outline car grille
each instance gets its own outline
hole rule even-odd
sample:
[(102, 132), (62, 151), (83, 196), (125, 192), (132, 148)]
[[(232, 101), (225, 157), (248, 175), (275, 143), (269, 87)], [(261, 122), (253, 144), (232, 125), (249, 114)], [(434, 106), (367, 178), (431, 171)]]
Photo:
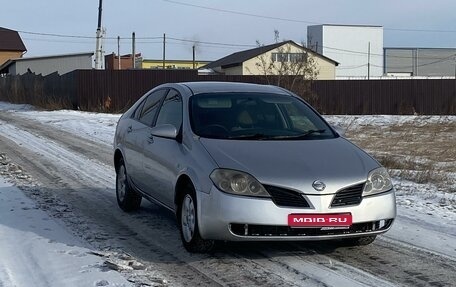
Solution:
[(314, 236), (335, 235), (352, 234), (376, 231), (380, 231), (388, 229), (391, 225), (394, 219), (387, 219), (389, 220), (373, 221), (374, 222), (357, 223), (345, 229), (329, 228), (326, 229), (321, 227), (303, 228), (294, 228), (287, 226), (263, 225), (235, 224), (230, 224), (230, 229), (233, 234), (240, 236), (277, 236), (281, 237), (292, 236)]
[(310, 208), (309, 204), (302, 194), (298, 192), (277, 187), (271, 186), (265, 186), (266, 190), (271, 196), (273, 201), (277, 206), (284, 207), (293, 207)]
[(353, 205), (357, 205), (361, 203), (362, 199), (362, 194), (364, 186), (364, 183), (356, 185), (344, 189), (337, 192), (332, 201), (331, 206), (332, 207), (336, 207)]

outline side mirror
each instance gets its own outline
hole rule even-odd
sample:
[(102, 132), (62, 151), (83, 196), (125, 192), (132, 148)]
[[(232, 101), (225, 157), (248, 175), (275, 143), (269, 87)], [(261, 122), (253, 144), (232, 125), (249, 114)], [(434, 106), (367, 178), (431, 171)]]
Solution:
[(157, 126), (153, 128), (152, 129), (151, 134), (154, 136), (171, 139), (176, 139), (178, 134), (177, 128), (170, 124), (164, 124), (162, 125)]
[(341, 136), (343, 137), (345, 136), (345, 132), (346, 130), (339, 126), (332, 126), (335, 131)]

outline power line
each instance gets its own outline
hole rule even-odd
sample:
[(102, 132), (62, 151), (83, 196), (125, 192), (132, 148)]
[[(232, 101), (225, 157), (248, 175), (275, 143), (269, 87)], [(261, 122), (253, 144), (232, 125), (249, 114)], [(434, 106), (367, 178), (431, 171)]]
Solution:
[[(249, 13), (238, 11), (217, 8), (206, 6), (192, 4), (178, 1), (170, 0), (162, 0), (162, 1), (178, 5), (196, 8), (225, 13), (258, 18), (273, 20), (277, 20), (287, 22), (299, 23), (320, 25), (325, 23), (295, 19), (271, 16)], [(387, 30), (401, 32), (423, 32), (432, 33), (436, 32), (437, 33), (456, 33), (456, 30), (427, 29), (417, 29), (395, 28), (383, 27), (384, 30)]]
[[(186, 46), (188, 47), (190, 43), (197, 44), (198, 47), (219, 49), (232, 50), (230, 51), (237, 50), (239, 48), (238, 44), (232, 44), (234, 45), (223, 43), (212, 44), (212, 42), (208, 42), (193, 41), (182, 39), (178, 40), (180, 41), (173, 40), (167, 41), (167, 45)], [(23, 39), (28, 41), (32, 41), (50, 43), (66, 43), (77, 44), (92, 45), (92, 41), (90, 41), (94, 39), (76, 38), (77, 39), (74, 40), (62, 38), (61, 37), (57, 39), (53, 38), (32, 38), (24, 37)], [(163, 43), (162, 41), (144, 40), (140, 40), (135, 43), (142, 44), (151, 44), (158, 45)], [(114, 38), (110, 38), (106, 41), (112, 44), (118, 42)], [(123, 38), (121, 41), (124, 44), (127, 39)], [(185, 40), (184, 43), (180, 40)], [(219, 44), (225, 44), (222, 46)], [(207, 45), (206, 43), (211, 43)], [(249, 47), (254, 47), (253, 45)], [(75, 40), (80, 39), (79, 41)]]
[[(88, 39), (93, 40), (97, 38), (94, 36), (74, 35), (65, 34), (47, 33), (41, 32), (21, 31), (20, 29), (19, 33), (28, 34), (30, 35), (43, 36), (61, 38), (65, 38)], [(186, 42), (200, 44), (205, 44), (218, 46), (241, 47), (256, 47), (255, 45), (245, 44), (239, 44), (225, 43), (215, 42), (203, 41), (184, 39), (178, 38), (168, 37), (168, 39), (174, 40), (182, 42)], [(162, 37), (136, 37), (137, 40), (151, 40), (162, 39)], [(106, 40), (112, 40), (117, 41), (117, 37), (102, 37)], [(122, 40), (130, 40), (133, 38), (131, 37), (121, 37)], [(33, 38), (27, 38), (31, 40)]]
[(309, 21), (307, 21), (295, 19), (291, 19), (278, 17), (261, 15), (258, 14), (248, 13), (237, 11), (223, 9), (193, 4), (176, 1), (170, 0), (163, 0), (164, 2), (168, 2), (174, 4), (191, 7), (214, 11), (226, 13), (239, 15), (252, 17), (265, 19), (274, 20), (278, 20), (288, 22), (300, 23), (311, 24), (318, 24), (320, 23)]
[[(96, 39), (96, 36), (73, 35), (65, 34), (48, 33), (38, 32), (24, 31), (18, 30), (17, 32), (25, 34), (41, 36), (46, 36), (62, 38), (69, 38), (88, 39)], [(161, 39), (163, 37), (136, 37), (136, 39), (147, 40), (157, 39)], [(117, 37), (103, 37), (104, 39), (113, 40), (117, 40)], [(121, 37), (121, 39), (126, 39), (130, 40), (132, 39), (131, 35), (130, 37)]]
[(256, 45), (242, 44), (232, 44), (228, 43), (212, 42), (203, 41), (184, 39), (176, 38), (172, 37), (168, 37), (168, 39), (170, 39), (183, 42), (187, 42), (197, 44), (205, 44), (221, 46), (240, 47), (248, 47), (252, 48), (253, 47), (257, 47)]
[[(362, 64), (364, 65), (352, 66), (342, 66), (336, 68), (338, 69), (357, 69), (362, 67), (366, 67), (368, 65), (366, 64)], [(375, 65), (370, 64), (373, 66)]]
[[(226, 47), (235, 48), (242, 47), (253, 48), (257, 47), (256, 45), (244, 44), (227, 43), (204, 41), (184, 39), (180, 38), (172, 37), (168, 37), (168, 39), (181, 42), (188, 43), (197, 44), (202, 46), (211, 47)], [(83, 39), (94, 40), (97, 38), (95, 36), (73, 35), (65, 34), (47, 33), (41, 32), (21, 31), (17, 31), (24, 34), (28, 34), (38, 36), (44, 36), (56, 38), (62, 38)], [(348, 55), (357, 54), (361, 56), (365, 56), (368, 54), (367, 51), (358, 51), (345, 49), (326, 46), (320, 46), (326, 49), (341, 52), (336, 54), (344, 54)], [(26, 39), (36, 41), (52, 42), (73, 43), (81, 43), (83, 42), (69, 41), (62, 41), (47, 39), (43, 39), (23, 38)], [(162, 39), (162, 37), (148, 36), (146, 37), (135, 37), (139, 40), (153, 40)], [(389, 58), (410, 59), (414, 59), (416, 56), (406, 56), (390, 55)], [(104, 37), (105, 40), (110, 41), (117, 41), (117, 37)], [(432, 60), (436, 59), (440, 60), (440, 58), (430, 57), (419, 57), (422, 59), (428, 59)], [(384, 57), (384, 54), (371, 53), (371, 56)], [(131, 40), (131, 37), (124, 37), (126, 38), (121, 38), (121, 40)], [(154, 42), (149, 43), (162, 43), (160, 42), (152, 41)], [(147, 43), (146, 41), (142, 41), (141, 43)], [(165, 1), (172, 1), (170, 0), (162, 0)], [(196, 6), (192, 4), (188, 5)]]

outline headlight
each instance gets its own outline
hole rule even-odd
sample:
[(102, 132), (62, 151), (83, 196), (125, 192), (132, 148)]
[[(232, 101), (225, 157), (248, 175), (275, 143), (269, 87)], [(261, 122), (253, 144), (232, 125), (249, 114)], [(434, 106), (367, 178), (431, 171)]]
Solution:
[(363, 191), (363, 196), (366, 196), (375, 194), (388, 191), (392, 189), (393, 188), (391, 179), (387, 171), (384, 167), (380, 167), (369, 172), (366, 184), (365, 185)]
[(265, 197), (270, 197), (270, 196), (263, 186), (255, 178), (248, 174), (243, 172), (233, 170), (225, 169), (216, 169), (211, 173), (210, 177), (214, 184), (222, 191), (233, 194), (240, 195), (250, 196)]

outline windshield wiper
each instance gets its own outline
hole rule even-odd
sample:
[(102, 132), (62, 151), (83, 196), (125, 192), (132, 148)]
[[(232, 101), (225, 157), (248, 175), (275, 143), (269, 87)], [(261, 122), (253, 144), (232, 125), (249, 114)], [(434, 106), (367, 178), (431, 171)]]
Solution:
[[(305, 139), (307, 137), (313, 134), (318, 133), (320, 134), (325, 132), (327, 130), (323, 129), (315, 130), (312, 129), (307, 131), (302, 134), (293, 136), (286, 136), (280, 137), (280, 139), (293, 140)], [(278, 137), (275, 137), (275, 139), (278, 139)]]
[(261, 133), (257, 133), (255, 134), (241, 135), (237, 136), (229, 137), (229, 139), (233, 139), (248, 140), (264, 140), (269, 139), (272, 137)]
[(244, 135), (229, 137), (229, 139), (250, 140), (296, 140), (303, 139), (313, 134), (318, 133), (323, 133), (327, 130), (323, 129), (319, 129), (321, 130), (309, 130), (305, 132), (302, 134), (290, 136), (284, 136), (280, 135), (276, 136), (272, 135), (268, 135), (260, 133)]

